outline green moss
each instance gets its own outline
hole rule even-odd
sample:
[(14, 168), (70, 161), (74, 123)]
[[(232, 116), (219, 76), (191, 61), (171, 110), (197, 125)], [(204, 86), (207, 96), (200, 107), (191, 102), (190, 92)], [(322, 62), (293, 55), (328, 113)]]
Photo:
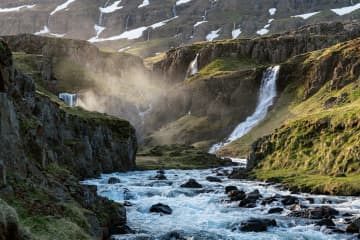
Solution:
[(204, 67), (197, 73), (186, 81), (190, 82), (199, 79), (207, 79), (213, 76), (220, 76), (229, 74), (236, 71), (243, 71), (255, 68), (260, 66), (253, 61), (253, 60), (245, 58), (227, 57), (221, 57), (223, 58), (218, 58), (213, 61)]
[(27, 227), (33, 236), (38, 240), (74, 240), (72, 239), (84, 240), (93, 239), (87, 234), (86, 234), (84, 230), (74, 223), (70, 221), (63, 218), (59, 218), (48, 216), (33, 216), (35, 217), (30, 217), (22, 221), (22, 224)]
[(226, 166), (232, 163), (231, 161), (218, 158), (214, 155), (205, 152), (193, 147), (184, 145), (162, 145), (164, 146), (159, 146), (141, 149), (137, 157), (136, 163), (139, 170), (171, 169), (202, 169), (213, 168), (221, 166)]

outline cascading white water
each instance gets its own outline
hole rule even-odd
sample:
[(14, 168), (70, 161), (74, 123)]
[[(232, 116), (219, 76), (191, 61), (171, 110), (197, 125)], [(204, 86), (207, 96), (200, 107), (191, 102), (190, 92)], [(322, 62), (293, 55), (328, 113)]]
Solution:
[[(239, 208), (239, 201), (227, 203), (227, 197), (224, 191), (225, 186), (234, 186), (246, 192), (250, 192), (258, 189), (264, 199), (276, 196), (289, 196), (289, 192), (261, 182), (255, 182), (244, 180), (234, 180), (220, 175), (221, 182), (208, 182), (206, 178), (222, 172), (230, 171), (230, 169), (210, 169), (206, 170), (166, 170), (167, 180), (160, 181), (151, 179), (156, 175), (156, 171), (147, 171), (107, 174), (95, 179), (84, 181), (83, 184), (97, 186), (97, 194), (120, 203), (127, 203), (133, 206), (127, 207), (127, 224), (138, 233), (113, 236), (114, 240), (137, 240), (141, 239), (162, 240), (177, 239), (210, 240), (289, 240), (293, 239), (306, 240), (323, 240), (354, 239), (354, 236), (332, 232), (314, 224), (315, 219), (304, 219), (287, 216), (291, 212), (290, 208), (283, 205), (281, 201), (275, 201), (265, 205), (258, 201), (255, 208)], [(304, 194), (296, 194), (291, 196), (299, 198), (299, 205), (309, 208), (320, 206), (330, 206), (341, 212), (334, 221), (337, 225), (336, 229), (340, 229), (345, 220), (342, 214), (352, 214), (360, 217), (360, 197), (323, 196)], [(272, 227), (266, 232), (246, 232), (234, 230), (234, 227), (251, 218), (264, 219), (275, 219), (278, 226)], [(159, 203), (166, 204), (173, 209), (172, 215), (152, 214), (149, 210), (152, 205)], [(202, 185), (204, 189), (190, 189), (179, 187), (190, 178), (192, 178)], [(275, 207), (284, 208), (284, 212), (277, 214), (268, 214), (268, 211)], [(184, 238), (170, 238), (169, 233), (176, 230)], [(120, 183), (114, 184), (108, 184), (108, 178), (113, 177), (120, 179)]]
[(172, 10), (173, 16), (174, 18), (177, 17), (177, 12), (176, 5), (177, 4), (173, 5)]
[(186, 75), (185, 79), (191, 76), (192, 76), (198, 72), (198, 61), (199, 53), (197, 53), (194, 60), (191, 62), (186, 73)]
[(260, 92), (258, 100), (258, 104), (254, 113), (250, 116), (243, 122), (239, 124), (226, 140), (222, 142), (215, 144), (210, 148), (209, 153), (214, 153), (222, 147), (240, 138), (246, 134), (252, 129), (260, 122), (266, 117), (268, 110), (273, 104), (274, 99), (276, 96), (276, 82), (279, 74), (280, 66), (276, 65), (278, 66), (269, 67), (265, 72), (261, 83)]
[(77, 94), (64, 93), (60, 93), (59, 95), (59, 99), (63, 100), (65, 103), (67, 105), (71, 107), (72, 107), (76, 106), (77, 98)]

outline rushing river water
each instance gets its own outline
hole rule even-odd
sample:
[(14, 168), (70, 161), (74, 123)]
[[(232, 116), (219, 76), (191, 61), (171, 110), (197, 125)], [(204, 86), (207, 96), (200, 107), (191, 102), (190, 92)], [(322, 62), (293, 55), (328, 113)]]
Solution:
[[(219, 171), (210, 168), (209, 170), (169, 170), (165, 172), (167, 180), (151, 180), (157, 173), (153, 171), (142, 171), (123, 173), (103, 174), (101, 178), (84, 181), (83, 184), (96, 185), (100, 195), (121, 203), (127, 201), (134, 204), (127, 209), (128, 226), (139, 233), (133, 234), (114, 236), (115, 239), (178, 239), (169, 237), (170, 232), (177, 231), (184, 237), (180, 239), (205, 240), (231, 240), (235, 239), (248, 240), (262, 240), (292, 239), (303, 240), (354, 239), (358, 237), (354, 235), (334, 233), (325, 227), (319, 227), (314, 224), (319, 220), (291, 217), (286, 216), (291, 212), (288, 207), (284, 207), (280, 201), (273, 202), (268, 205), (261, 205), (259, 200), (256, 208), (242, 208), (238, 206), (239, 202), (227, 202), (228, 198), (224, 191), (225, 186), (235, 186), (247, 192), (258, 189), (264, 198), (279, 194), (283, 196), (290, 195), (290, 192), (281, 190), (275, 186), (261, 182), (232, 180), (224, 176), (218, 176), (223, 182), (210, 182), (206, 181), (206, 176), (216, 176)], [(331, 206), (341, 213), (333, 220), (336, 224), (336, 228), (345, 230), (346, 224), (343, 216), (346, 212), (355, 216), (360, 216), (360, 198), (333, 196), (324, 196), (305, 194), (294, 195), (300, 199), (300, 204), (307, 207), (324, 206)], [(276, 219), (277, 227), (270, 227), (268, 231), (259, 233), (234, 230), (241, 223), (252, 218)], [(152, 204), (162, 203), (171, 207), (174, 212), (170, 215), (161, 215), (157, 213), (150, 213), (149, 210)], [(197, 182), (203, 185), (203, 189), (191, 189), (183, 188), (179, 186), (191, 178), (196, 179)], [(277, 206), (286, 208), (283, 213), (275, 214), (267, 214), (269, 209)], [(108, 184), (108, 180), (111, 176), (120, 179), (120, 183)], [(310, 203), (308, 199), (313, 199), (314, 203)]]

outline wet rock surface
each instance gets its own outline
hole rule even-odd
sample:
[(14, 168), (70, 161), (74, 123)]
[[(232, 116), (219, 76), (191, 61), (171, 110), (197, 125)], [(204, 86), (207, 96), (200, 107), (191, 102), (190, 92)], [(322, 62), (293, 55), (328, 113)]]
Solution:
[(166, 214), (170, 214), (172, 213), (172, 209), (167, 205), (161, 203), (157, 203), (159, 204), (156, 204), (152, 206), (151, 205), (150, 212), (161, 213)]

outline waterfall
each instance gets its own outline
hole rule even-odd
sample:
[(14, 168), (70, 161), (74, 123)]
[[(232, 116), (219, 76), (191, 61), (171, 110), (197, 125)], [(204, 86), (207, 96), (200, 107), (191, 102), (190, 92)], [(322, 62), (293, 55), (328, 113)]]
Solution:
[(59, 99), (63, 100), (65, 103), (67, 105), (71, 107), (72, 107), (76, 106), (77, 100), (77, 94), (64, 93), (60, 93), (59, 95)]
[(177, 4), (173, 5), (172, 10), (173, 16), (174, 18), (178, 16), (177, 15), (176, 5)]
[(128, 15), (126, 16), (125, 25), (125, 31), (129, 30), (128, 29), (130, 19), (130, 15)]
[(191, 76), (192, 76), (198, 72), (198, 61), (199, 53), (197, 53), (194, 60), (191, 62), (186, 73), (186, 75), (185, 79), (186, 79)]
[(279, 74), (280, 66), (274, 66), (268, 68), (265, 72), (262, 79), (258, 101), (258, 104), (253, 114), (247, 118), (244, 122), (240, 123), (225, 141), (215, 144), (210, 148), (209, 153), (214, 153), (222, 147), (227, 145), (232, 142), (240, 138), (246, 134), (256, 126), (260, 122), (265, 119), (269, 108), (273, 105), (274, 98), (276, 97), (276, 82)]
[[(98, 22), (98, 26), (103, 26), (104, 15), (102, 11), (100, 11), (100, 14)], [(104, 5), (103, 8), (106, 8), (112, 0), (107, 0)]]

